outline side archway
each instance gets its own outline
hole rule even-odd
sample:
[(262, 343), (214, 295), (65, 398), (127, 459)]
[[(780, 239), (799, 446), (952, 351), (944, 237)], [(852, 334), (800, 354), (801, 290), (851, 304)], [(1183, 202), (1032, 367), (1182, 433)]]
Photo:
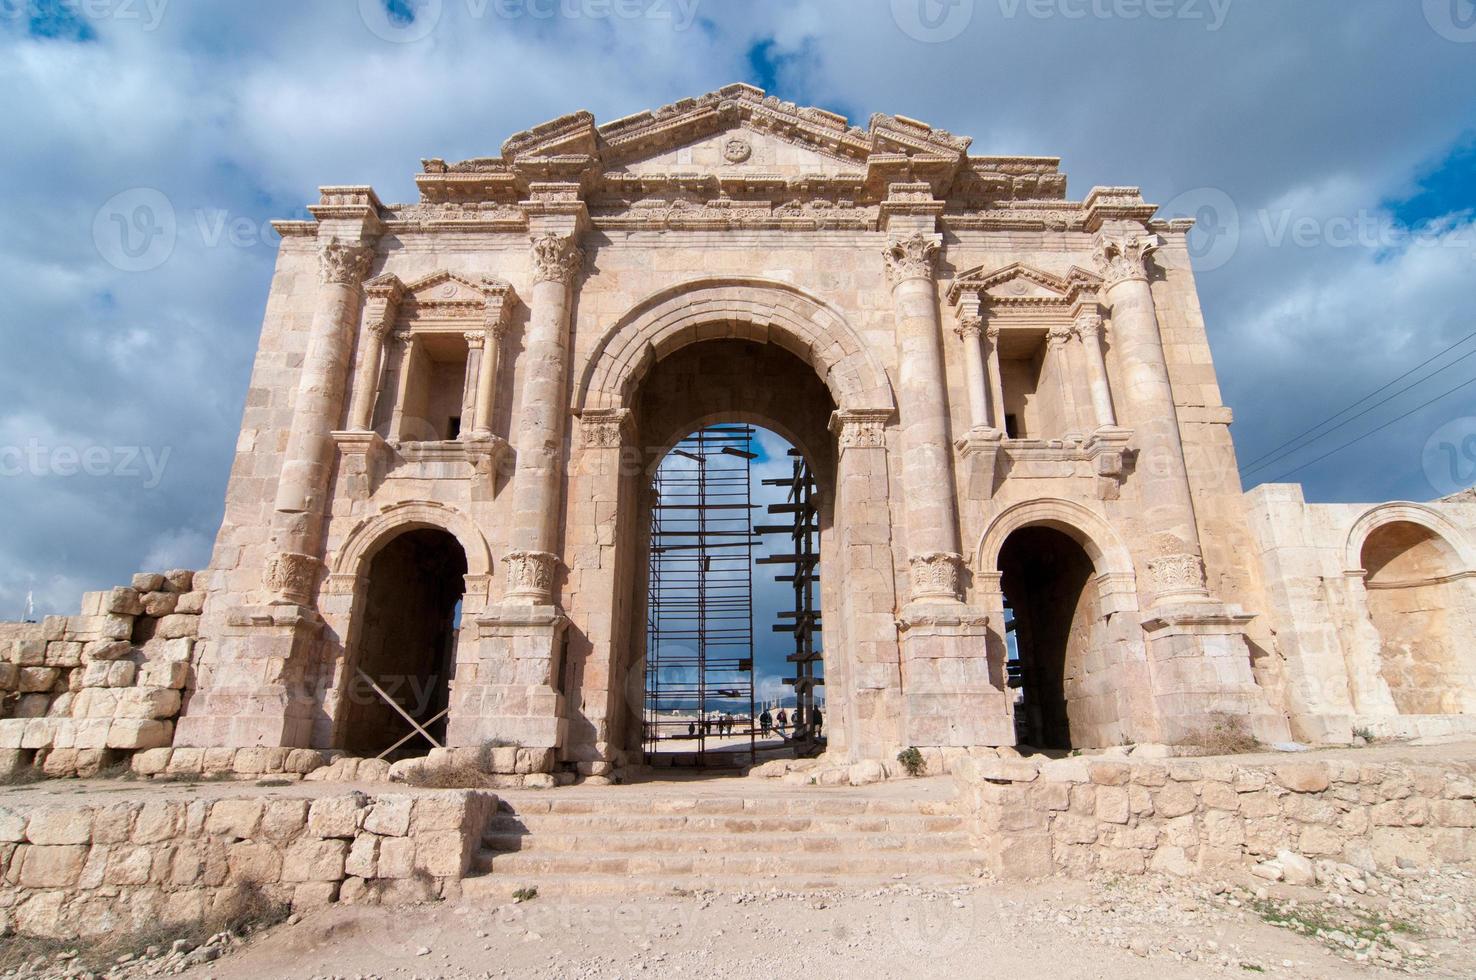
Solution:
[(593, 350), (575, 394), (573, 412), (624, 407), (653, 363), (677, 350), (698, 341), (729, 339), (775, 344), (792, 352), (816, 370), (839, 409), (895, 409), (894, 395), (882, 366), (844, 317), (830, 306), (789, 284), (758, 278), (734, 277), (687, 282), (665, 289), (642, 301), (608, 330)]
[(997, 569), (1000, 554), (1008, 537), (1015, 531), (1028, 526), (1045, 526), (1061, 532), (1076, 541), (1092, 561), (1099, 576), (1125, 576), (1130, 584), (1134, 575), (1131, 556), (1105, 518), (1079, 503), (1062, 499), (1041, 499), (1014, 504), (995, 516), (983, 533), (975, 553), (975, 568), (983, 573)]
[(490, 576), (492, 572), (490, 549), (482, 533), (470, 517), (456, 509), (435, 501), (408, 501), (387, 507), (379, 513), (362, 521), (350, 531), (330, 566), (329, 590), (335, 592), (352, 592), (355, 584), (363, 575), (369, 559), (393, 538), (407, 531), (430, 528), (444, 530), (456, 538), (465, 553), (468, 576)]
[(1363, 513), (1351, 527), (1345, 546), (1344, 568), (1348, 570), (1363, 570), (1363, 552), (1369, 537), (1386, 525), (1397, 523), (1413, 524), (1424, 528), (1433, 534), (1450, 553), (1450, 560), (1464, 572), (1476, 571), (1476, 552), (1461, 529), (1434, 508), (1413, 502), (1392, 502), (1378, 505)]

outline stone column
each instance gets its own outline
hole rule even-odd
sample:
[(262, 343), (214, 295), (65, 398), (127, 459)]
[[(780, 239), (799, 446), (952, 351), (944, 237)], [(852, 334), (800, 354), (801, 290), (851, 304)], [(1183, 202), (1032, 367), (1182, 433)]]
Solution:
[(1155, 529), (1151, 557), (1147, 559), (1156, 604), (1208, 601), (1204, 567), (1173, 392), (1146, 267), (1147, 258), (1159, 245), (1161, 240), (1138, 227), (1102, 229), (1094, 240), (1094, 255), (1104, 280), (1104, 297), (1111, 314), (1113, 334), (1123, 377), (1122, 393), (1131, 407), (1139, 454), (1134, 476), (1143, 502), (1143, 526)]
[(343, 409), (343, 399), (353, 325), (357, 322), (362, 282), (374, 253), (370, 247), (330, 239), (320, 250), (321, 289), (311, 326), (274, 505), (273, 534), (274, 553), (267, 563), (264, 582), (274, 604), (311, 605), (321, 562), (317, 555), (335, 443), (331, 435)]
[(480, 377), (484, 368), (484, 347), (485, 335), (483, 331), (465, 331), (463, 335), (468, 351), (466, 372), (464, 380), (460, 428), (458, 438), (464, 441), (474, 437), (476, 405), (480, 384)]
[(993, 407), (993, 415), (996, 427), (1003, 433), (1006, 428), (1006, 418), (1004, 409), (1002, 379), (999, 351), (1000, 328), (996, 325), (990, 325), (985, 332), (985, 338), (987, 342), (987, 371)]
[(1094, 310), (1081, 310), (1075, 318), (1073, 328), (1075, 335), (1081, 344), (1085, 355), (1095, 423), (1097, 428), (1115, 428), (1117, 424), (1101, 341), (1103, 322), (1101, 315)]
[(993, 417), (991, 398), (986, 377), (986, 367), (983, 346), (984, 320), (977, 312), (961, 312), (955, 330), (963, 343), (964, 357), (970, 406), (970, 420), (972, 428), (989, 428), (998, 425)]
[(361, 333), (361, 355), (354, 383), (349, 418), (349, 429), (366, 433), (371, 430), (374, 410), (380, 390), (385, 338), (393, 326), (405, 288), (397, 276), (389, 275), (380, 277), (365, 285), (364, 329)]
[(940, 246), (940, 235), (917, 232), (891, 241), (883, 252), (892, 284), (899, 358), (899, 405), (902, 433), (904, 494), (913, 602), (956, 603), (960, 601), (959, 576), (960, 556), (956, 502), (950, 456), (949, 423), (934, 265)]
[(1056, 380), (1058, 408), (1062, 427), (1061, 435), (1068, 441), (1078, 441), (1083, 437), (1079, 431), (1075, 396), (1069, 352), (1069, 345), (1073, 335), (1073, 327), (1066, 325), (1054, 325), (1047, 332), (1047, 348), (1052, 370)]
[(582, 267), (583, 255), (573, 236), (547, 232), (532, 238), (534, 283), (529, 304), (531, 311), (524, 354), (527, 366), (517, 438), (517, 469), (515, 474), (512, 552), (504, 557), (508, 570), (507, 600), (536, 605), (551, 603), (561, 502), (563, 447), (567, 402), (566, 379), (571, 298), (569, 287)]
[(504, 284), (488, 284), (484, 289), (487, 293), (487, 303), (484, 314), (484, 336), (483, 351), (477, 381), (475, 403), (475, 417), (470, 428), (475, 438), (482, 439), (490, 438), (495, 388), (500, 361), (500, 348), (507, 329), (506, 320), (511, 297), (511, 289)]

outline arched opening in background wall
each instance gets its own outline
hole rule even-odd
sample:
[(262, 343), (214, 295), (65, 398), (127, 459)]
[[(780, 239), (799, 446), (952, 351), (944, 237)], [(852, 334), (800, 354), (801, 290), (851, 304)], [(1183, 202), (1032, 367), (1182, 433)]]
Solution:
[(1361, 567), (1365, 570), (1368, 611), (1380, 638), (1380, 672), (1401, 715), (1462, 713), (1471, 668), (1462, 659), (1470, 659), (1470, 636), (1456, 636), (1454, 620), (1465, 601), (1461, 583), (1452, 578), (1460, 569), (1449, 544), (1429, 528), (1410, 522), (1397, 521), (1380, 526), (1370, 533), (1361, 549)]
[(998, 562), (1007, 615), (1008, 678), (1015, 695), (1016, 736), (1020, 743), (1038, 748), (1061, 749), (1111, 744), (1117, 723), (1116, 699), (1111, 679), (1101, 667), (1105, 659), (1105, 630), (1094, 564), (1082, 546), (1065, 533), (1047, 526), (1031, 525), (1010, 532), (1001, 549)]
[(356, 755), (375, 756), (401, 742), (395, 756), (423, 755), (432, 746), (404, 716), (411, 718), (444, 745), (449, 692), (467, 569), (466, 553), (452, 533), (436, 528), (418, 527), (395, 536), (370, 559), (355, 646), (350, 655), (345, 701), (341, 711), (338, 746)]

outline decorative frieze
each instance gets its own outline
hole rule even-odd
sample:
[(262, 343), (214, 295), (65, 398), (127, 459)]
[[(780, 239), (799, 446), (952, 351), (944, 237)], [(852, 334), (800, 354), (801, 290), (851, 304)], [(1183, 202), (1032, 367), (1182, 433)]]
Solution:
[(550, 232), (532, 238), (532, 251), (535, 283), (549, 281), (568, 285), (581, 270), (583, 263), (583, 251), (578, 248), (573, 237)]

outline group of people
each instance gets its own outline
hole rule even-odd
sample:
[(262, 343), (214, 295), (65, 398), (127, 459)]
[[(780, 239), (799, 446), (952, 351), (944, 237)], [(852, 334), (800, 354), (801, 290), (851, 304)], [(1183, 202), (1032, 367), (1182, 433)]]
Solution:
[[(794, 731), (797, 735), (803, 728), (803, 708), (796, 705), (792, 717), (782, 706), (775, 716), (766, 708), (760, 716), (759, 721), (761, 733), (767, 738), (771, 730), (775, 730), (781, 737), (785, 737), (786, 728), (792, 723)], [(818, 707), (812, 707), (810, 722), (812, 735), (817, 738), (821, 735), (823, 723), (823, 715)]]
[(713, 717), (704, 717), (699, 720), (693, 720), (688, 723), (688, 735), (693, 737), (697, 735), (699, 723), (704, 736), (710, 737), (714, 735), (723, 736), (733, 735), (737, 720), (731, 715), (727, 713)]

